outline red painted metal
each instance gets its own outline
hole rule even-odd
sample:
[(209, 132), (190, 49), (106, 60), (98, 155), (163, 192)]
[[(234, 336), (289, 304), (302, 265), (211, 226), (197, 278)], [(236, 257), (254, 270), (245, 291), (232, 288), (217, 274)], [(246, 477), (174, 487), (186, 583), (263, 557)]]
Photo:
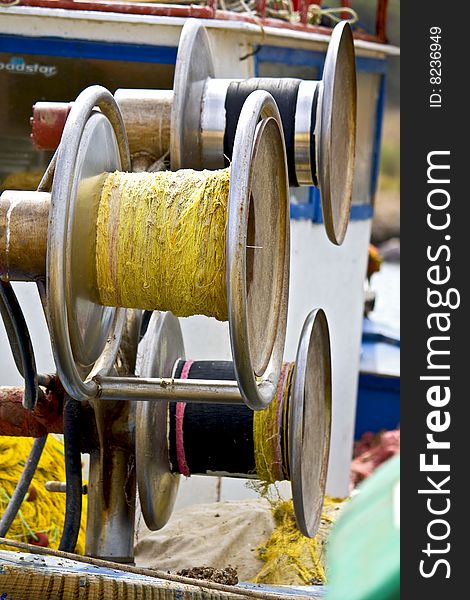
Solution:
[(383, 43), (388, 43), (387, 30), (386, 31), (387, 22), (388, 4), (388, 0), (378, 0), (378, 3), (376, 15), (376, 35), (379, 40)]
[[(217, 10), (217, 0), (209, 0), (208, 6), (140, 5), (111, 3), (106, 1), (70, 0), (21, 0), (21, 4), (26, 6), (53, 7), (74, 10), (86, 10), (112, 12), (132, 14), (143, 14), (163, 16), (178, 16), (208, 18), (213, 18), (221, 20), (245, 22), (282, 29), (306, 32), (312, 32), (330, 35), (332, 29), (322, 26), (308, 25), (308, 8), (312, 3), (321, 6), (323, 0), (296, 0), (301, 16), (301, 23), (289, 23), (279, 19), (262, 17), (266, 14), (266, 0), (257, 0), (256, 5), (257, 11), (260, 16), (254, 16), (222, 10)], [(33, 106), (33, 115), (31, 121), (32, 129), (31, 138), (35, 147), (41, 150), (55, 150), (59, 144), (66, 119), (72, 104), (58, 103), (38, 103)], [(354, 38), (377, 42), (386, 42), (386, 21), (388, 0), (378, 0), (377, 25), (377, 36), (361, 33), (355, 33)], [(350, 0), (342, 0), (342, 6), (351, 6)]]
[(20, 0), (19, 5), (25, 6), (63, 9), (121, 13), (124, 14), (135, 14), (161, 16), (208, 18), (213, 18), (215, 10), (208, 6), (197, 6), (195, 5), (185, 6), (162, 4), (157, 5), (147, 4), (123, 4), (105, 1), (71, 0)]
[(40, 102), (33, 105), (33, 115), (31, 119), (31, 126), (32, 128), (31, 137), (33, 144), (37, 149), (51, 151), (56, 149), (60, 142), (61, 136), (69, 113), (72, 105), (71, 103), (51, 102)]
[[(351, 1), (349, 0), (341, 0), (341, 5), (342, 7), (351, 8)], [(345, 20), (348, 20), (350, 17), (350, 13), (349, 13), (346, 11), (341, 13), (341, 18)]]
[(266, 0), (256, 0), (256, 13), (261, 17), (265, 17), (266, 15)]
[(37, 405), (34, 411), (29, 411), (23, 408), (22, 404), (23, 396), (23, 388), (11, 387), (0, 387), (0, 435), (15, 436), (40, 437), (48, 433), (63, 433), (63, 421), (62, 417), (63, 401), (63, 390), (58, 381), (53, 379), (55, 390), (51, 389), (44, 394), (40, 394)]
[(309, 16), (308, 13), (308, 9), (310, 5), (314, 5), (321, 6), (322, 4), (322, 0), (300, 0), (299, 3), (300, 21), (304, 26), (308, 26), (308, 20)]
[[(211, 2), (210, 6), (183, 6), (159, 4), (124, 4), (86, 0), (20, 0), (19, 5), (33, 7), (54, 8), (72, 10), (78, 10), (159, 16), (210, 19), (236, 21), (250, 23), (260, 26), (311, 33), (331, 34), (331, 28), (309, 25), (305, 23), (291, 23), (280, 19), (266, 18), (216, 9), (216, 2)], [(355, 38), (375, 42), (383, 41), (374, 35), (363, 33), (355, 33)], [(303, 1), (307, 6), (312, 3), (319, 3), (319, 0), (301, 0), (301, 11)]]

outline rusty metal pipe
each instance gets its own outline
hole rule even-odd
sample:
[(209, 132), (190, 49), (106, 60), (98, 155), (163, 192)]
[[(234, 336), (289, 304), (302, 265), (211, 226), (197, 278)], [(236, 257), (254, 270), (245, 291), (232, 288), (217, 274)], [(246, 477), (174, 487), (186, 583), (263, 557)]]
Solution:
[[(262, 18), (257, 15), (248, 13), (235, 13), (230, 11), (217, 9), (217, 2), (211, 2), (206, 6), (173, 6), (166, 4), (161, 4), (123, 3), (106, 1), (94, 2), (90, 0), (19, 0), (20, 6), (42, 7), (59, 9), (92, 11), (172, 17), (210, 19), (254, 24), (258, 27), (270, 27), (289, 31), (311, 33), (318, 33), (331, 36), (331, 28), (312, 25), (303, 22), (293, 23), (277, 18)], [(375, 35), (362, 32), (354, 32), (355, 39), (376, 43), (383, 41)], [(321, 4), (321, 0), (315, 0), (309, 3)]]
[[(171, 111), (173, 99), (173, 90), (118, 89), (114, 96), (120, 108), (128, 137), (130, 153), (134, 163), (134, 170), (143, 170), (163, 156), (169, 151), (170, 143)], [(33, 107), (33, 115), (31, 119), (32, 131), (31, 135), (32, 141), (37, 149), (52, 151), (58, 147), (67, 118), (73, 103), (57, 102), (37, 102)]]
[(33, 113), (30, 120), (31, 126), (31, 138), (34, 145), (37, 149), (49, 151), (55, 150), (59, 145), (63, 129), (73, 103), (57, 102), (39, 102), (33, 105)]
[(0, 277), (13, 281), (33, 281), (45, 276), (48, 223), (50, 202), (50, 194), (43, 192), (15, 191), (6, 190), (0, 197)]
[(22, 403), (24, 391), (22, 387), (0, 387), (0, 435), (32, 437), (36, 438), (41, 437), (47, 433), (63, 433), (62, 408), (62, 401), (56, 396), (46, 395), (40, 392), (37, 405), (34, 411), (24, 409)]

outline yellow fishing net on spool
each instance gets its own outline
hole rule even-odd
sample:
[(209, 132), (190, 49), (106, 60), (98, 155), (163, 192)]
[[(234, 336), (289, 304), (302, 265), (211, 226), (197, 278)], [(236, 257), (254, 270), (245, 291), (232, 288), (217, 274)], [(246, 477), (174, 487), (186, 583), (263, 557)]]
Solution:
[[(295, 363), (283, 363), (280, 375), (275, 398), (265, 409), (253, 413), (253, 432), (254, 454), (256, 471), (259, 481), (258, 487), (261, 495), (267, 495), (269, 484), (289, 478), (287, 450), (288, 446), (287, 433), (288, 429), (287, 425), (290, 389)], [(284, 435), (281, 441), (281, 431)]]
[[(48, 547), (58, 549), (62, 532), (65, 514), (65, 494), (48, 492), (45, 488), (46, 481), (65, 481), (64, 448), (61, 442), (49, 435), (43, 451), (35, 474), (31, 484), (37, 494), (31, 494), (29, 499), (27, 494), (7, 534), (8, 538), (29, 543), (36, 538), (38, 533), (46, 534), (48, 538)], [(33, 443), (32, 438), (0, 436), (0, 515), (3, 513), (20, 477)], [(76, 553), (83, 554), (85, 549), (86, 496), (83, 497), (81, 528), (76, 548)], [(12, 548), (0, 545), (1, 550), (12, 550)]]
[(290, 397), (290, 390), (295, 364), (284, 362), (275, 399), (263, 410), (255, 412), (253, 416), (253, 436), (256, 470), (259, 482), (249, 484), (263, 497), (269, 500), (275, 524), (275, 529), (267, 541), (257, 548), (257, 556), (266, 563), (253, 581), (257, 583), (289, 585), (300, 585), (323, 584), (326, 578), (324, 561), (325, 543), (329, 529), (343, 501), (329, 498), (325, 498), (319, 531), (314, 538), (306, 538), (297, 527), (292, 500), (284, 500), (274, 483), (283, 479), (288, 479), (288, 455), (287, 423)]
[(105, 179), (99, 204), (96, 237), (96, 275), (99, 297), (103, 305), (170, 311), (177, 316), (201, 314), (227, 321), (226, 259), (225, 248), (230, 169), (215, 171), (181, 170), (176, 172), (140, 173), (111, 173)]

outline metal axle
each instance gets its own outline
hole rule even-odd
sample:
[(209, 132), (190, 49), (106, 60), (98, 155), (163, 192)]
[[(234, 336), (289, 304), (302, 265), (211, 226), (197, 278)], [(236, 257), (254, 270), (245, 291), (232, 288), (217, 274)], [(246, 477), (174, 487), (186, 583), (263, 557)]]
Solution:
[(186, 402), (228, 404), (242, 404), (243, 400), (240, 394), (236, 381), (227, 381), (188, 379), (154, 378), (119, 377), (102, 377), (98, 376), (93, 379), (98, 388), (98, 397), (105, 400), (132, 400), (136, 401), (155, 400), (163, 400), (175, 402), (180, 401)]

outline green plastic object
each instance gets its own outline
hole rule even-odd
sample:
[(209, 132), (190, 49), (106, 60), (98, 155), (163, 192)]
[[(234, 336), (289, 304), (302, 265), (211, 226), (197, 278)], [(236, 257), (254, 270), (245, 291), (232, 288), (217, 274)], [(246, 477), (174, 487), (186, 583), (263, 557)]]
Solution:
[(359, 493), (351, 499), (334, 526), (330, 535), (327, 554), (327, 587), (326, 600), (398, 600), (400, 596), (400, 463), (399, 456), (395, 456), (378, 468), (374, 474), (358, 487)]

